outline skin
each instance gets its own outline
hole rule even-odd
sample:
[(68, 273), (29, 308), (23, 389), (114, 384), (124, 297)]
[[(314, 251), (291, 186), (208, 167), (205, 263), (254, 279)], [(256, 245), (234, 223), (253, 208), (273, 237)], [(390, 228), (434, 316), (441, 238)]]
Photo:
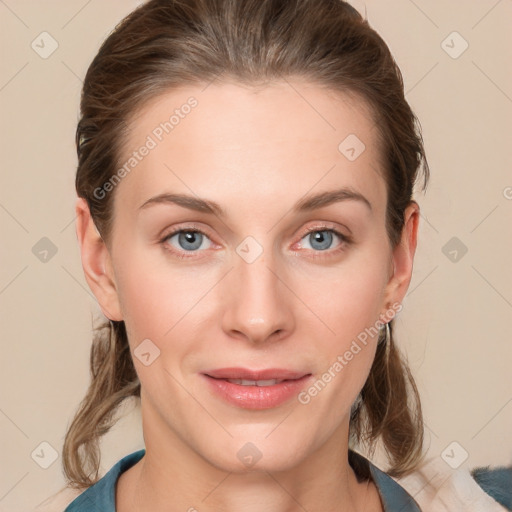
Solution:
[[(401, 302), (410, 284), (417, 237), (419, 206), (413, 201), (406, 210), (401, 242), (393, 251), (385, 230), (386, 194), (377, 129), (364, 102), (356, 97), (333, 92), (299, 79), (275, 82), (260, 89), (226, 82), (171, 91), (148, 103), (132, 123), (126, 154), (141, 146), (154, 128), (193, 94), (199, 104), (115, 188), (113, 237), (104, 243), (95, 228), (84, 199), (76, 200), (77, 230), (85, 276), (107, 318), (125, 321), (132, 353), (142, 341), (149, 338), (161, 353), (149, 366), (132, 357), (141, 382), (141, 408), (146, 456), (119, 478), (116, 494), (117, 511), (210, 511), (383, 510), (374, 483), (358, 482), (347, 460), (350, 409), (368, 375), (376, 351), (376, 335), (307, 406), (294, 399), (275, 408), (258, 411), (232, 406), (210, 391), (200, 374), (208, 369), (237, 366), (255, 369), (274, 367), (310, 372), (317, 379), (348, 349), (357, 335), (384, 317), (392, 304)], [(339, 201), (308, 212), (293, 213), (293, 205), (305, 196), (342, 187), (350, 187), (368, 198), (372, 210), (357, 200)], [(138, 210), (146, 200), (163, 192), (183, 193), (217, 202), (226, 212), (225, 218), (171, 204), (159, 204)], [(199, 249), (187, 250), (193, 242), (179, 241), (178, 235), (159, 241), (174, 228), (199, 228), (206, 234)], [(350, 134), (355, 134), (367, 146), (357, 159), (350, 162), (337, 147)], [(253, 263), (247, 263), (235, 250), (249, 234), (260, 244), (263, 252)], [(326, 234), (331, 228), (354, 238), (348, 244), (334, 235), (324, 251), (306, 229), (311, 226)], [(247, 468), (236, 454), (249, 441), (263, 454), (257, 465)], [(176, 252), (190, 256), (182, 260)]]

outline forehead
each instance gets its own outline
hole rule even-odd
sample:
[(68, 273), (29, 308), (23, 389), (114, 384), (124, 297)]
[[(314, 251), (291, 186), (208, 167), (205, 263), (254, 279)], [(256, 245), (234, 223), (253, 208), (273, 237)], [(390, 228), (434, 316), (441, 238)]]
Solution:
[(377, 205), (385, 200), (385, 185), (382, 179), (379, 136), (370, 109), (362, 99), (353, 94), (334, 92), (315, 84), (300, 80), (283, 80), (259, 87), (223, 82), (173, 89), (151, 100), (129, 120), (129, 135), (125, 141), (119, 164), (127, 169), (116, 193), (135, 208), (152, 195), (164, 192), (177, 191), (208, 197), (216, 190), (218, 202), (245, 195), (288, 199), (292, 195), (298, 198), (314, 187), (316, 191), (346, 185), (356, 188)]

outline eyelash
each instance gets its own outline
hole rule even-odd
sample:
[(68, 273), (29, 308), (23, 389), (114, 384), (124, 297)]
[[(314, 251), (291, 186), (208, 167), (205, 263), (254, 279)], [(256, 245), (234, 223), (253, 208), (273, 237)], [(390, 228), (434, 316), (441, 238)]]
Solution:
[[(343, 234), (336, 229), (328, 226), (315, 226), (307, 229), (305, 233), (303, 233), (299, 240), (301, 240), (308, 235), (312, 233), (319, 232), (327, 232), (334, 233), (340, 240), (339, 246), (334, 249), (331, 249), (323, 251), (317, 251), (310, 249), (307, 250), (313, 252), (312, 258), (315, 259), (324, 258), (335, 255), (345, 250), (348, 245), (352, 244), (353, 240), (351, 236)], [(324, 256), (325, 253), (329, 256)]]
[[(313, 252), (312, 259), (325, 258), (324, 254), (327, 253), (330, 257), (346, 249), (345, 246), (352, 244), (353, 240), (351, 236), (343, 234), (334, 228), (327, 226), (315, 226), (307, 229), (305, 233), (299, 238), (301, 240), (311, 233), (320, 232), (330, 232), (335, 234), (341, 241), (338, 247), (332, 250), (316, 251), (309, 249), (308, 250)], [(174, 235), (182, 232), (193, 233), (199, 233), (208, 238), (211, 238), (204, 231), (196, 227), (178, 227), (165, 235), (165, 236), (158, 241), (163, 247), (167, 251), (177, 258), (182, 259), (194, 258), (196, 256), (190, 255), (191, 256), (186, 255), (187, 250), (182, 252), (171, 248), (166, 242)], [(187, 251), (193, 254), (198, 251)]]

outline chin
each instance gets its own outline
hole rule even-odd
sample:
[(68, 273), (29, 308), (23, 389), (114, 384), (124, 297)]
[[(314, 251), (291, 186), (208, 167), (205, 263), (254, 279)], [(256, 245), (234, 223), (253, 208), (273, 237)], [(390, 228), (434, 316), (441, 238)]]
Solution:
[(210, 443), (201, 454), (210, 464), (223, 471), (241, 474), (265, 472), (278, 472), (290, 470), (301, 463), (307, 455), (304, 439), (298, 436), (295, 441), (289, 436), (276, 436), (272, 439), (273, 434), (267, 437), (269, 430), (265, 428), (265, 432), (258, 435), (241, 435), (230, 437), (226, 434), (224, 441), (215, 445)]

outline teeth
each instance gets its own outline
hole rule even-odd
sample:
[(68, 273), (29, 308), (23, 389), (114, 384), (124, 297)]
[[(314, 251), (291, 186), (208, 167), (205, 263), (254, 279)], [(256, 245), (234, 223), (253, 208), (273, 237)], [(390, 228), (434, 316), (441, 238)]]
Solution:
[(252, 380), (238, 379), (225, 379), (229, 382), (235, 384), (247, 386), (273, 386), (283, 381), (278, 379), (262, 380), (256, 381)]

